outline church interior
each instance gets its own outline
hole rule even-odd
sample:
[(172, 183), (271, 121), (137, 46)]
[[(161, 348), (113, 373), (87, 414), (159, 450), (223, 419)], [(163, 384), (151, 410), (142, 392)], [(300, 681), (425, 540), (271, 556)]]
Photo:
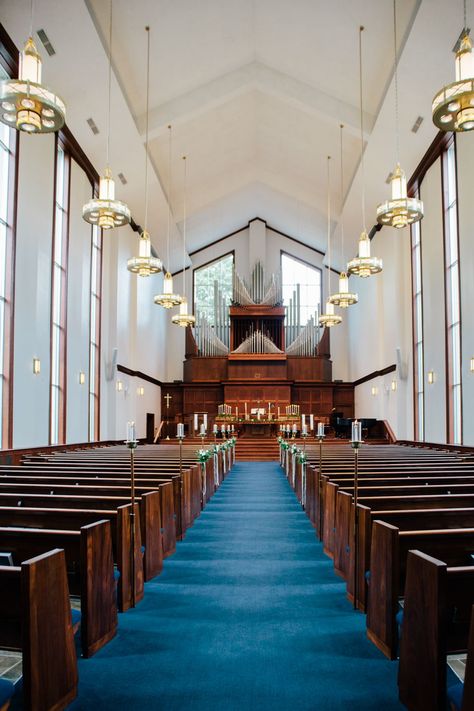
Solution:
[(469, 316), (474, 298), (474, 175), (474, 56), (470, 26), (474, 21), (474, 0), (87, 0), (0, 0), (0, 711), (78, 711), (151, 708), (166, 711), (349, 710), (474, 711), (474, 328)]

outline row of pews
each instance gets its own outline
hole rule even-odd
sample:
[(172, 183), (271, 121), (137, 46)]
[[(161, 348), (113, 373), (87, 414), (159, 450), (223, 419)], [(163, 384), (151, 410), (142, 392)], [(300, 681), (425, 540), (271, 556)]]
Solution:
[[(327, 555), (333, 559), (335, 571), (346, 581), (347, 595), (357, 609), (366, 613), (367, 636), (390, 659), (399, 659), (399, 699), (410, 711), (445, 710), (447, 696), (453, 710), (462, 711), (474, 708), (474, 454), (398, 445), (365, 445), (359, 450), (357, 492), (354, 477), (354, 453), (349, 444), (323, 444), (320, 452), (318, 443), (291, 443), (289, 448), (280, 447), (280, 460), (289, 480), (313, 525)], [(447, 667), (447, 655), (468, 652), (464, 686), (459, 682), (450, 687), (448, 679), (456, 677)]]
[[(0, 464), (0, 552), (9, 558), (9, 564), (0, 566), (0, 648), (21, 650), (23, 662), (23, 707), (35, 711), (65, 708), (76, 696), (78, 683), (76, 642), (83, 657), (90, 657), (115, 636), (118, 624), (118, 611), (123, 613), (143, 599), (146, 583), (161, 572), (164, 560), (175, 552), (177, 540), (182, 540), (231, 467), (235, 456), (233, 447), (215, 452), (204, 462), (197, 462), (195, 447), (161, 446), (139, 446), (135, 453), (135, 505), (132, 517), (130, 469), (130, 451), (124, 446), (110, 446), (79, 450), (24, 455), (21, 464)], [(12, 691), (10, 683), (0, 679), (0, 711), (7, 709)]]

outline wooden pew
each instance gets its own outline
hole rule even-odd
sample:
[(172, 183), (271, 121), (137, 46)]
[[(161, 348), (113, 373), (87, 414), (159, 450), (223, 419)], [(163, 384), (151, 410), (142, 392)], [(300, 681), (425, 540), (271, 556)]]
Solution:
[(55, 549), (33, 558), (21, 562), (20, 566), (10, 567), (0, 566), (0, 646), (21, 650), (23, 655), (23, 695), (24, 707), (33, 711), (50, 711), (64, 709), (77, 695), (78, 675), (64, 550)]
[(67, 531), (63, 530), (10, 527), (0, 527), (0, 550), (11, 553), (16, 566), (22, 561), (56, 548), (64, 548), (71, 593), (80, 595), (81, 603), (81, 634), (82, 652), (85, 657), (90, 657), (116, 634), (117, 622), (117, 612), (110, 522), (103, 520), (82, 527), (78, 530)]
[(374, 521), (372, 529), (371, 561), (367, 611), (367, 635), (390, 659), (396, 658), (398, 643), (398, 633), (396, 619), (399, 606), (399, 599), (403, 594), (405, 586), (406, 567), (408, 551), (412, 549), (418, 549), (427, 554), (445, 561), (449, 565), (461, 566), (470, 565), (472, 561), (471, 554), (474, 549), (474, 528), (401, 531), (396, 527), (382, 521)]
[(400, 645), (399, 675), (398, 679), (400, 699), (410, 711), (423, 711), (428, 708), (437, 711), (446, 710), (446, 654), (468, 651), (470, 657), (465, 680), (462, 709), (474, 709), (474, 579), (474, 566), (462, 567), (449, 567), (441, 561), (416, 550), (408, 552), (402, 630)]

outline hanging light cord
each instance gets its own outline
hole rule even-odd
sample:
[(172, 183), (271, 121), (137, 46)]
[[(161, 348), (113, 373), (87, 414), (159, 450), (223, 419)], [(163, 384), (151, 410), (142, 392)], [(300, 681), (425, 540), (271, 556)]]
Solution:
[(147, 85), (146, 94), (146, 113), (145, 146), (145, 224), (144, 230), (147, 230), (148, 224), (148, 150), (148, 141), (149, 119), (149, 90), (150, 58), (150, 26), (145, 27), (147, 34), (147, 70), (146, 81)]
[(172, 126), (168, 125), (169, 134), (168, 153), (168, 214), (167, 237), (167, 266), (168, 272), (170, 269), (170, 240), (171, 218), (171, 192), (172, 182), (171, 175), (172, 153)]
[(466, 0), (464, 0), (464, 4), (463, 2), (464, 8), (464, 29), (466, 33), (467, 31), (467, 13), (466, 4)]
[(33, 15), (34, 11), (33, 0), (31, 0), (30, 7), (30, 37), (33, 38)]
[(364, 138), (363, 115), (363, 83), (362, 60), (362, 33), (364, 30), (364, 26), (360, 26), (359, 31), (359, 77), (360, 111), (360, 129), (361, 151), (361, 168), (362, 190), (362, 214), (363, 230), (366, 231), (366, 221), (365, 198), (365, 175), (364, 152)]
[(399, 115), (398, 84), (398, 60), (397, 37), (397, 28), (396, 5), (396, 0), (393, 0), (393, 16), (394, 38), (394, 78), (395, 100), (395, 112), (396, 134), (396, 157), (397, 165), (400, 161), (400, 147), (399, 124)]
[(186, 219), (187, 215), (186, 208), (187, 177), (187, 165), (186, 156), (183, 156), (184, 166), (184, 177), (183, 200), (183, 296), (184, 298), (186, 293), (185, 288), (185, 260), (186, 234)]
[(341, 184), (340, 188), (341, 196), (341, 216), (340, 220), (341, 230), (341, 242), (342, 260), (344, 265), (344, 214), (343, 216), (344, 208), (344, 183), (343, 160), (343, 133), (344, 125), (340, 123), (340, 180)]
[(112, 10), (113, 0), (110, 0), (109, 13), (109, 41), (108, 64), (108, 94), (107, 117), (107, 132), (106, 155), (106, 167), (109, 168), (110, 152), (110, 135), (111, 113), (111, 69), (112, 59), (111, 61), (112, 53), (112, 32), (113, 8)]
[(331, 158), (329, 155), (327, 158), (327, 208), (328, 222), (327, 226), (328, 254), (328, 288), (327, 295), (329, 299), (331, 292), (331, 255), (330, 240), (331, 218), (330, 188), (330, 162)]

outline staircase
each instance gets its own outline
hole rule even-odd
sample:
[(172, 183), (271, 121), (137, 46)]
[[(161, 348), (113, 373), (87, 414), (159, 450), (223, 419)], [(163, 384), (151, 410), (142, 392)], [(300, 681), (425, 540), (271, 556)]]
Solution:
[(279, 446), (276, 438), (239, 437), (237, 441), (236, 446), (236, 461), (279, 461)]

